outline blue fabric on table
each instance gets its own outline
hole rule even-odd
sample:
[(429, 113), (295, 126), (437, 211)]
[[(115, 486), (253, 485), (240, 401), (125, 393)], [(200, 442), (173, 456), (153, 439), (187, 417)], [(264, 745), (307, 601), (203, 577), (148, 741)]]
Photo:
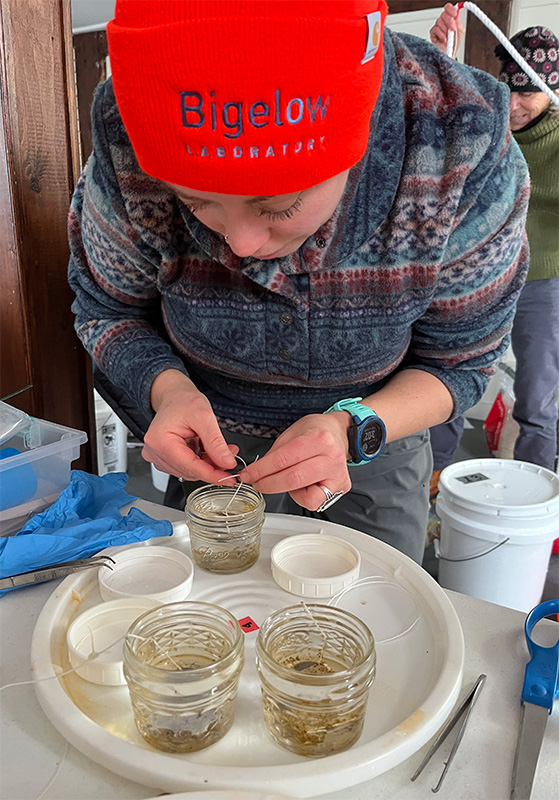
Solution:
[(128, 479), (127, 473), (110, 473), (100, 477), (73, 469), (70, 484), (61, 493), (52, 506), (35, 516), (14, 536), (0, 537), (0, 579), (43, 567), (92, 556), (109, 546), (120, 546), (172, 534), (173, 530), (170, 521), (156, 521), (138, 509), (132, 508), (124, 518), (120, 513), (120, 508), (138, 498), (123, 491)]

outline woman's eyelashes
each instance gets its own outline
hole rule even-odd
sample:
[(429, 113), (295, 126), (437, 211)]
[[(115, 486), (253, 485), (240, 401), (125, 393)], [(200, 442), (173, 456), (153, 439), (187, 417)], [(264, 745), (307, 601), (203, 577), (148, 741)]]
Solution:
[(295, 213), (299, 211), (302, 205), (303, 201), (301, 197), (298, 197), (290, 207), (281, 211), (272, 211), (265, 209), (260, 209), (259, 214), (260, 216), (264, 216), (270, 220), (280, 220), (292, 218)]
[(207, 202), (200, 201), (199, 203), (185, 202), (185, 204), (189, 211), (194, 214), (203, 210), (207, 208), (210, 204)]
[[(294, 214), (300, 210), (303, 200), (300, 195), (289, 208), (279, 211), (275, 211), (262, 208), (258, 210), (259, 216), (264, 216), (270, 220), (283, 220), (292, 218)], [(207, 209), (212, 204), (208, 201), (201, 201), (196, 203), (183, 201), (190, 212), (194, 214), (198, 213)]]

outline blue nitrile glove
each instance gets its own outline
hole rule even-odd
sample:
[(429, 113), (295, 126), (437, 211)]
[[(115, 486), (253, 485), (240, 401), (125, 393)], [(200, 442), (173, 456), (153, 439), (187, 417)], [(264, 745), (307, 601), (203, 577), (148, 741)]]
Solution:
[(120, 546), (172, 534), (172, 524), (168, 521), (156, 521), (138, 509), (132, 508), (125, 518), (120, 515), (120, 508), (137, 498), (123, 490), (128, 480), (127, 473), (110, 473), (100, 477), (73, 469), (69, 486), (65, 488), (52, 506), (34, 517), (14, 536), (0, 538), (0, 579), (43, 567), (89, 557), (110, 546)]

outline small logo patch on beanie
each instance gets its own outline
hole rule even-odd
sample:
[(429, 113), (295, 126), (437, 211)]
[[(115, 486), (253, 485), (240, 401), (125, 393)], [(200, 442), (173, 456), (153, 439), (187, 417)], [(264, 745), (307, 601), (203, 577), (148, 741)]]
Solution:
[(381, 40), (382, 19), (380, 12), (376, 11), (365, 16), (368, 27), (368, 33), (366, 47), (364, 55), (361, 64), (364, 64), (374, 58), (379, 48)]

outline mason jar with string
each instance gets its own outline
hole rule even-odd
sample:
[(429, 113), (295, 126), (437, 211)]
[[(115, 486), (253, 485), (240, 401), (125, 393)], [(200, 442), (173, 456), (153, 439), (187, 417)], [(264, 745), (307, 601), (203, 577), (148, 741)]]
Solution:
[(201, 750), (221, 739), (232, 726), (239, 681), (244, 661), (244, 635), (237, 620), (227, 610), (210, 603), (184, 601), (160, 606), (143, 614), (131, 626), (125, 638), (123, 650), (123, 671), (128, 686), (136, 727), (147, 743), (159, 750), (177, 753)]
[(256, 662), (261, 685), (264, 719), (268, 731), (279, 745), (299, 755), (311, 757), (323, 757), (348, 749), (357, 741), (362, 733), (370, 688), (375, 677), (376, 659), (374, 639), (367, 625), (351, 613), (331, 606), (301, 603), (272, 613), (261, 626), (256, 643)]
[(228, 574), (240, 572), (252, 566), (259, 559), (261, 531), (264, 520), (265, 504), (263, 496), (250, 485), (240, 483), (235, 487), (216, 485), (207, 485), (193, 491), (188, 497), (185, 510), (186, 520), (189, 530), (193, 561), (201, 568), (212, 573)]

